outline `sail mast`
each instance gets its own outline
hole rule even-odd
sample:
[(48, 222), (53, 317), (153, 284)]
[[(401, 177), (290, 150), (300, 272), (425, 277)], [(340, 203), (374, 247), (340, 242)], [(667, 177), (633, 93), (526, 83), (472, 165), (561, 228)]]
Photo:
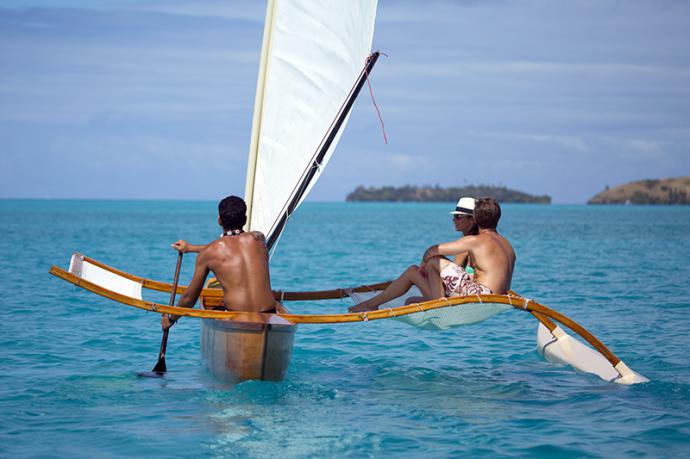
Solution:
[(319, 147), (318, 152), (309, 166), (302, 180), (298, 185), (289, 202), (279, 216), (271, 231), (267, 236), (267, 245), (270, 251), (279, 238), (288, 220), (301, 201), (306, 191), (309, 187), (318, 172), (322, 162), (333, 142), (347, 118), (356, 99), (379, 57), (380, 53), (376, 51), (369, 56), (365, 65), (356, 82), (327, 134)]
[(252, 230), (252, 221), (253, 201), (258, 154), (259, 140), (262, 123), (266, 77), (268, 73), (269, 58), (271, 54), (272, 32), (274, 27), (275, 17), (275, 0), (268, 0), (265, 21), (262, 46), (256, 92), (253, 116), (252, 128), (245, 186), (245, 200), (247, 204), (247, 222), (246, 226), (247, 230)]

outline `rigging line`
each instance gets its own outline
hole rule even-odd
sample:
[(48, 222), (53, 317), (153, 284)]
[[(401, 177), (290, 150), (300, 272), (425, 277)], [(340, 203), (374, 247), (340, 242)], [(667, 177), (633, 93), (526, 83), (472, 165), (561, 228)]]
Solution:
[[(287, 207), (289, 207), (295, 195), (299, 190), (303, 184), (305, 179), (309, 172), (315, 169), (315, 163), (320, 164), (318, 158), (324, 144), (328, 138), (334, 127), (337, 123), (343, 111), (347, 105), (356, 89), (361, 79), (363, 74), (367, 73), (367, 66), (371, 57), (371, 55), (366, 59), (364, 68), (360, 72), (355, 80), (355, 82), (351, 88), (321, 140), (314, 152), (307, 166), (300, 176), (298, 181), (289, 196), (278, 215), (271, 226), (268, 233), (271, 236), (282, 219)], [(288, 220), (290, 215), (287, 215), (286, 220)]]
[(275, 245), (280, 234), (291, 214), (296, 208), (311, 182), (316, 175), (313, 162), (320, 163), (325, 157), (338, 132), (344, 123), (364, 83), (364, 74), (370, 72), (378, 59), (380, 53), (376, 51), (369, 56), (366, 66), (360, 73), (355, 85), (351, 90), (345, 102), (341, 108), (319, 147), (318, 152), (313, 158), (312, 165), (301, 175), (301, 181), (291, 195), (289, 202), (284, 205), (278, 218), (273, 224), (269, 232), (268, 245), (269, 249)]
[[(384, 122), (378, 105), (376, 102), (373, 91), (368, 72), (366, 70), (366, 66), (365, 64), (365, 69), (366, 79), (368, 86), (372, 102), (374, 106), (378, 116), (381, 125), (382, 133), (384, 140), (385, 144), (388, 144), (387, 136), (386, 134)], [(389, 56), (385, 53), (379, 53), (387, 57)]]
[(269, 254), (269, 262), (271, 261), (277, 247), (277, 244), (282, 237), (282, 230), (278, 235), (274, 243), (270, 246), (269, 247), (267, 243), (267, 247)]

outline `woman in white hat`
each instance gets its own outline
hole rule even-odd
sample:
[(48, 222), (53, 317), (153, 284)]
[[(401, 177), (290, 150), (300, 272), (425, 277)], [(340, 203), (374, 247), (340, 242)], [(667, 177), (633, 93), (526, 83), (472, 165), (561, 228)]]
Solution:
[[(473, 215), (475, 203), (475, 199), (470, 197), (462, 197), (458, 202), (455, 210), (450, 212), (453, 216), (453, 220), (456, 230), (464, 234), (462, 236), (477, 235), (479, 232), (478, 226), (474, 220)], [(469, 256), (467, 252), (456, 255), (455, 260), (455, 264), (464, 268), (468, 272), (472, 274), (473, 270)]]
[[(422, 264), (421, 266), (411, 265), (395, 280), (390, 283), (388, 287), (379, 294), (350, 308), (349, 312), (359, 312), (377, 309), (382, 304), (404, 295), (414, 284), (421, 292), (424, 297), (409, 297), (406, 302), (414, 302), (434, 298), (427, 274), (427, 268)], [(473, 218), (475, 199), (470, 197), (461, 197), (458, 202), (456, 208), (451, 212), (456, 230), (463, 233), (463, 236), (478, 234), (478, 227)], [(473, 272), (468, 254), (464, 252), (456, 255), (455, 264), (464, 268), (471, 274)]]

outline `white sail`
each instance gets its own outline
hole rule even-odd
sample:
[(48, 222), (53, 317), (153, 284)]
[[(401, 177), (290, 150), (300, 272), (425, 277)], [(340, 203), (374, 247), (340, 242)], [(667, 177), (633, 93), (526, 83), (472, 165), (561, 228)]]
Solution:
[[(256, 99), (245, 194), (248, 207), (248, 228), (270, 235), (293, 197), (331, 125), (341, 108), (363, 68), (371, 49), (377, 0), (269, 0), (267, 11)], [(341, 127), (320, 164), (321, 170), (330, 158), (342, 131)], [(299, 202), (305, 197), (320, 174), (318, 170)]]

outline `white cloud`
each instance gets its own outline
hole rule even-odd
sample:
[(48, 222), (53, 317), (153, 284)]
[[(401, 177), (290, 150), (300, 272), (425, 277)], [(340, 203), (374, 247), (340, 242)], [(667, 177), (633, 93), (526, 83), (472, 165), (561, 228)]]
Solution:
[(600, 136), (599, 140), (616, 154), (632, 162), (647, 162), (660, 159), (666, 156), (669, 151), (669, 143), (660, 139), (648, 138), (630, 137), (623, 134), (619, 136)]
[(590, 148), (585, 140), (582, 138), (572, 136), (535, 133), (505, 132), (477, 132), (469, 131), (468, 135), (476, 137), (488, 137), (497, 139), (512, 140), (520, 140), (534, 142), (558, 144), (563, 147), (582, 152), (590, 151)]
[(581, 138), (569, 136), (542, 134), (514, 134), (512, 138), (538, 142), (553, 143), (558, 144), (567, 148), (583, 152), (590, 151), (590, 149), (585, 141)]
[(137, 9), (148, 11), (154, 11), (172, 14), (188, 16), (219, 17), (227, 19), (237, 19), (263, 22), (265, 14), (265, 2), (259, 1), (248, 1), (238, 0), (234, 1), (222, 0), (193, 0), (195, 1), (183, 0), (143, 1), (137, 0), (125, 5), (124, 8), (128, 10)]
[(382, 155), (382, 162), (386, 163), (399, 172), (408, 172), (426, 164), (425, 159), (418, 155), (405, 154), (401, 153), (394, 154), (388, 154)]
[(4, 0), (3, 6), (7, 8), (68, 8), (88, 10), (135, 11), (143, 11), (164, 13), (174, 15), (198, 17), (218, 17), (228, 19), (237, 19), (263, 22), (265, 13), (265, 2), (261, 1), (231, 0)]
[(624, 142), (628, 147), (647, 154), (651, 156), (655, 156), (663, 150), (661, 143), (653, 140), (641, 139), (630, 139)]

